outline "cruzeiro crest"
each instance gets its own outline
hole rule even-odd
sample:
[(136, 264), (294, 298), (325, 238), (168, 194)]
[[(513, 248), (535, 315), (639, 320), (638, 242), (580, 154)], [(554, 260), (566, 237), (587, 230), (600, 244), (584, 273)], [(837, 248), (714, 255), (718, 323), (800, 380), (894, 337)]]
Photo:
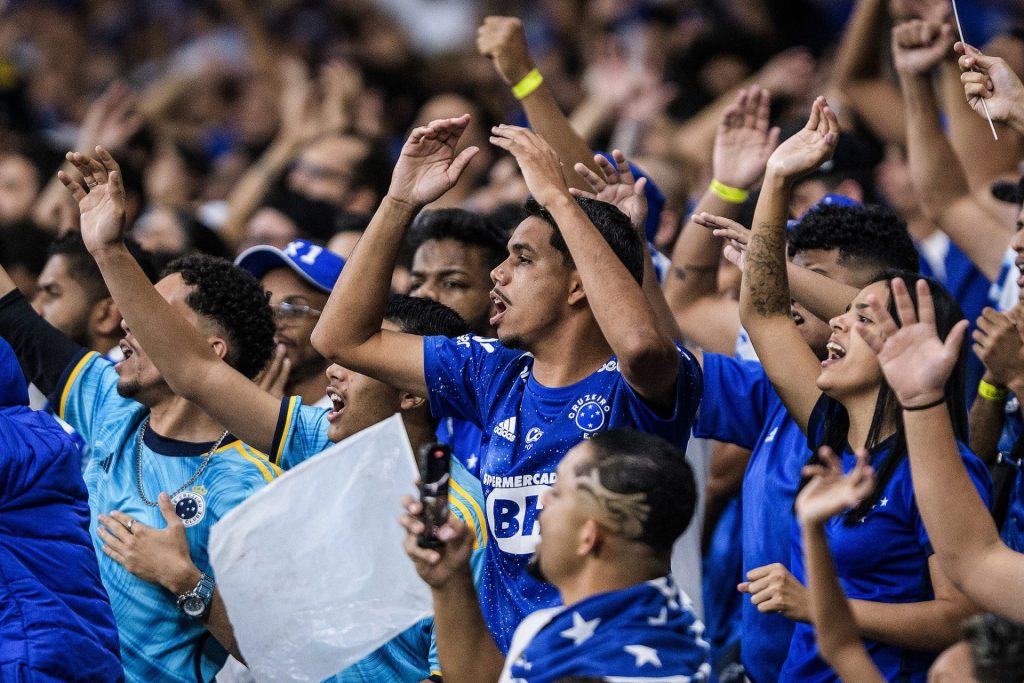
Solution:
[(594, 394), (587, 394), (576, 401), (569, 413), (569, 418), (574, 420), (576, 426), (588, 436), (598, 431), (605, 425), (606, 415), (610, 410), (605, 397)]
[(175, 513), (182, 521), (185, 527), (191, 527), (199, 523), (205, 517), (205, 501), (203, 497), (200, 493), (193, 491), (182, 491), (174, 496), (171, 500)]

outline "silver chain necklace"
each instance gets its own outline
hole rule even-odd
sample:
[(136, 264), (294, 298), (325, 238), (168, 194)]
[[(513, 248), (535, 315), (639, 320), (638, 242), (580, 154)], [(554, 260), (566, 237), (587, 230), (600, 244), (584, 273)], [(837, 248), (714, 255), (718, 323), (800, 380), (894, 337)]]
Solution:
[[(137, 436), (136, 449), (136, 480), (138, 493), (143, 503), (150, 507), (157, 507), (160, 503), (149, 500), (143, 490), (142, 469), (143, 441), (151, 417), (147, 415)], [(195, 482), (207, 467), (214, 453), (219, 447), (228, 434), (226, 429), (208, 452), (203, 455), (203, 461), (190, 479), (171, 494), (171, 499)]]

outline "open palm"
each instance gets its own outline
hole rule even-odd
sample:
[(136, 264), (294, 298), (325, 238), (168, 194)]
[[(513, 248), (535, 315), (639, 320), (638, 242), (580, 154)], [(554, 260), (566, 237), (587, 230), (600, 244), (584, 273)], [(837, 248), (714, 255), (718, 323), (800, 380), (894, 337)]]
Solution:
[(416, 206), (422, 206), (433, 202), (455, 185), (465, 167), (478, 151), (478, 147), (469, 147), (456, 156), (455, 149), (470, 120), (469, 114), (465, 114), (461, 117), (434, 121), (427, 125), (414, 129), (403, 147), (398, 161), (393, 172), (389, 195), (394, 199)]
[(105, 149), (97, 146), (96, 150), (99, 160), (77, 153), (68, 153), (66, 157), (82, 175), (86, 184), (85, 188), (62, 171), (57, 174), (62, 183), (68, 188), (79, 207), (82, 239), (87, 248), (92, 251), (123, 240), (125, 231), (125, 193), (119, 165)]
[(968, 321), (962, 320), (954, 326), (944, 341), (939, 339), (936, 331), (934, 306), (928, 282), (920, 278), (917, 283), (918, 306), (917, 311), (902, 279), (897, 278), (892, 281), (892, 292), (902, 324), (900, 328), (879, 300), (872, 296), (867, 300), (876, 323), (870, 328), (861, 323), (856, 326), (857, 331), (877, 355), (880, 366), (887, 381), (903, 406), (919, 406), (943, 398), (945, 385), (959, 357)]
[(577, 163), (574, 168), (591, 187), (594, 192), (588, 193), (573, 188), (569, 189), (573, 195), (587, 197), (611, 204), (627, 215), (634, 226), (642, 231), (647, 218), (648, 206), (644, 189), (647, 182), (646, 178), (635, 179), (631, 169), (623, 153), (617, 149), (612, 152), (614, 164), (602, 155), (595, 155), (594, 160), (602, 173), (598, 174), (581, 163)]
[(818, 97), (813, 104), (809, 119), (805, 127), (781, 144), (769, 158), (768, 169), (778, 177), (785, 178), (794, 178), (810, 172), (832, 157), (838, 140), (839, 126), (835, 113), (829, 108), (824, 97)]
[(855, 466), (847, 475), (843, 474), (838, 458), (830, 448), (823, 447), (818, 451), (821, 464), (805, 466), (803, 474), (811, 479), (797, 496), (795, 507), (798, 518), (804, 524), (818, 524), (823, 523), (832, 517), (856, 506), (872, 491), (875, 482), (873, 469), (868, 463), (868, 453), (862, 450), (856, 453), (857, 461)]

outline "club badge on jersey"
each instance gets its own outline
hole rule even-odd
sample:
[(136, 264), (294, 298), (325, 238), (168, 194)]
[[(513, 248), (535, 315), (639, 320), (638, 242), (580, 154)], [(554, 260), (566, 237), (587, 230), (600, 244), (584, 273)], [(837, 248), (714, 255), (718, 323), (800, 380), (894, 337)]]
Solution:
[(206, 505), (205, 500), (202, 494), (194, 489), (191, 491), (183, 491), (175, 495), (171, 500), (175, 513), (182, 521), (185, 527), (192, 527), (199, 523), (205, 517)]

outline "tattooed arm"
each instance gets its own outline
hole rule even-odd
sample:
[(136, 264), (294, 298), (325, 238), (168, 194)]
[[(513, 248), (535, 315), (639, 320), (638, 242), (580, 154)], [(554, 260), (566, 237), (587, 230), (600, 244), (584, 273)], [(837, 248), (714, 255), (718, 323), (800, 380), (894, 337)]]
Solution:
[(838, 136), (838, 120), (820, 96), (813, 104), (809, 120), (805, 128), (783, 143), (771, 156), (755, 213), (742, 282), (740, 301), (741, 320), (770, 379), (793, 417), (804, 430), (820, 392), (814, 384), (820, 369), (817, 356), (806, 344), (791, 317), (786, 250), (786, 223), (789, 196), (793, 182), (832, 156)]

